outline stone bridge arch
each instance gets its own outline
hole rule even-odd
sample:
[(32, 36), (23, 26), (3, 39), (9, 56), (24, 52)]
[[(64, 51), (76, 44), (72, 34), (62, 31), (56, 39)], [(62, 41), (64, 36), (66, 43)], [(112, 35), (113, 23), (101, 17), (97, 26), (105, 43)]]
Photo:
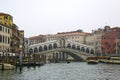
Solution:
[[(59, 51), (64, 52), (70, 55), (75, 58), (77, 59), (75, 60), (79, 60), (87, 58), (84, 56), (89, 56), (94, 55), (94, 51), (95, 52), (93, 47), (91, 46), (85, 45), (80, 43), (69, 41), (71, 40), (67, 40), (63, 38), (59, 38), (61, 39), (46, 42), (32, 45), (29, 46), (29, 52), (33, 54), (43, 54), (44, 52), (44, 54), (48, 53), (52, 51), (54, 52), (58, 50), (59, 53)], [(80, 54), (83, 53), (85, 54)]]
[(65, 53), (69, 55), (75, 59), (77, 61), (82, 61), (86, 60), (87, 57), (91, 56), (95, 56), (95, 55), (81, 52), (78, 50), (76, 50), (68, 48), (57, 48), (53, 49), (50, 49), (52, 50), (44, 51), (36, 54), (47, 55), (48, 55), (48, 56), (54, 53), (59, 52), (57, 53), (61, 52)]

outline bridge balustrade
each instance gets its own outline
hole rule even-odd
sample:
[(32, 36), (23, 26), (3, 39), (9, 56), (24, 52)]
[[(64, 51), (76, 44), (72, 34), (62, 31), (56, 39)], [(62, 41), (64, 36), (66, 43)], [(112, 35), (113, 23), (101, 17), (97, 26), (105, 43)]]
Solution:
[[(69, 52), (78, 53), (75, 55), (80, 54), (82, 53), (82, 55), (85, 55), (90, 54), (94, 55), (94, 48), (93, 50), (91, 46), (83, 45), (85, 44), (76, 43), (72, 42), (74, 43), (70, 42), (64, 41), (62, 45), (61, 43), (63, 42), (59, 43), (59, 41), (57, 42), (56, 40), (54, 41), (49, 42), (51, 43), (47, 42), (35, 45), (30, 46), (29, 48), (29, 52), (32, 53), (42, 53), (40, 54), (44, 53), (48, 53), (58, 51), (58, 52), (61, 51), (65, 51)], [(66, 51), (69, 50), (71, 51)], [(63, 45), (64, 43), (64, 47)], [(64, 50), (65, 49), (67, 50)]]

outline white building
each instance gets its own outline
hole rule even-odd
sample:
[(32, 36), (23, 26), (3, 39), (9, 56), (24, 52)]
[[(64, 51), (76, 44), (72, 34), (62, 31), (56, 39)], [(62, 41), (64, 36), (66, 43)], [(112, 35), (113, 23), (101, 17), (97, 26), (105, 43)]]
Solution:
[(6, 26), (0, 24), (0, 53), (2, 50), (6, 51), (4, 50), (9, 51), (10, 49), (10, 28)]

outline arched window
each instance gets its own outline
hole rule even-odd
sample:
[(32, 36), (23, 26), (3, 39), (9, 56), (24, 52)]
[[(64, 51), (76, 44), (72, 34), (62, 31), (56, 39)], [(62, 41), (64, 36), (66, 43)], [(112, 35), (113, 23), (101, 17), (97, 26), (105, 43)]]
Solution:
[(84, 47), (82, 47), (81, 50), (83, 53), (85, 51)]
[(29, 50), (30, 55), (31, 54), (33, 53), (33, 49), (31, 47)]
[(52, 49), (52, 45), (50, 43), (49, 45), (49, 50), (51, 50)]
[(42, 46), (39, 47), (39, 52), (42, 52)]
[(37, 47), (34, 48), (34, 53), (37, 53), (38, 51)]
[(55, 42), (53, 45), (54, 50), (56, 47), (57, 49), (57, 44)]
[(44, 51), (48, 50), (47, 49), (47, 45), (44, 46)]
[(93, 54), (94, 54), (94, 50), (92, 49), (90, 53)]
[(75, 49), (75, 45), (72, 45), (72, 49)]
[(80, 46), (77, 46), (77, 50), (80, 50)]
[(89, 53), (89, 49), (87, 47), (86, 52), (87, 53)]
[(70, 42), (67, 46), (67, 48), (71, 48), (71, 45)]

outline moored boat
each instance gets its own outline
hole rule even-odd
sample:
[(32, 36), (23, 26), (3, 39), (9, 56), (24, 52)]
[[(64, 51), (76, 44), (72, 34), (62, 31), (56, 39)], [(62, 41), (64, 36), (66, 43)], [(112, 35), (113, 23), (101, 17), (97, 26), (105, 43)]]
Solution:
[(5, 70), (13, 70), (15, 68), (14, 65), (12, 65), (8, 63), (1, 63), (0, 65), (0, 69)]
[(87, 63), (90, 64), (98, 64), (99, 61), (98, 61), (97, 57), (88, 57), (87, 59)]
[(120, 57), (111, 57), (106, 60), (105, 59), (105, 63), (114, 64), (120, 64)]

